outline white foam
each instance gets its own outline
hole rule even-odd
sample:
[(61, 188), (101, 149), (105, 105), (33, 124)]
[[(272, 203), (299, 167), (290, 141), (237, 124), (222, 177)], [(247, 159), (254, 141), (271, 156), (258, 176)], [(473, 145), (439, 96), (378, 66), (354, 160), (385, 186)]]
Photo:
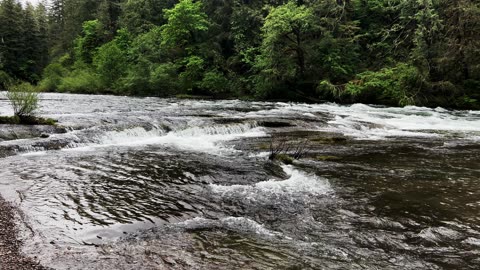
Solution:
[(250, 233), (258, 235), (267, 236), (278, 236), (282, 234), (269, 230), (262, 224), (260, 224), (248, 218), (244, 217), (228, 217), (215, 220), (197, 217), (175, 224), (178, 226), (183, 228), (192, 230), (197, 229), (217, 227), (230, 230), (246, 233)]
[(46, 155), (47, 152), (45, 151), (40, 151), (36, 152), (30, 152), (22, 153), (21, 156), (29, 157), (30, 156), (41, 156)]
[(165, 134), (165, 130), (158, 128), (153, 128), (147, 131), (144, 127), (136, 127), (134, 128), (128, 129), (120, 131), (110, 131), (95, 138), (92, 139), (100, 144), (107, 145), (134, 145), (140, 143), (140, 144), (144, 141), (153, 138), (161, 136)]
[(233, 151), (220, 143), (240, 138), (249, 137), (258, 137), (267, 136), (263, 129), (258, 127), (256, 123), (245, 123), (243, 124), (222, 125), (199, 127), (194, 127), (167, 133), (162, 129), (156, 128), (148, 131), (141, 127), (119, 131), (113, 131), (105, 133), (94, 138), (93, 143), (81, 144), (71, 144), (68, 151), (88, 151), (100, 147), (123, 146), (158, 145), (166, 145), (188, 150), (213, 153), (221, 153), (225, 151)]
[(317, 113), (332, 115), (332, 120), (328, 122), (327, 126), (318, 127), (321, 131), (335, 132), (361, 139), (385, 139), (389, 137), (440, 137), (445, 135), (445, 133), (463, 133), (467, 138), (471, 132), (476, 133), (480, 132), (480, 112), (476, 111), (451, 111), (441, 108), (432, 109), (423, 107), (409, 106), (398, 108), (374, 107), (363, 104), (356, 104), (349, 106), (342, 106), (334, 104), (306, 104), (284, 103), (276, 103), (274, 109), (260, 111), (248, 113), (244, 117), (301, 116), (313, 116)]
[(343, 118), (337, 115), (334, 120), (328, 122), (331, 125), (325, 128), (319, 128), (322, 130), (332, 132), (339, 132), (346, 136), (354, 137), (358, 139), (375, 140), (381, 140), (390, 137), (439, 137), (440, 135), (434, 133), (420, 132), (399, 129), (396, 127), (388, 125), (375, 124), (362, 122), (349, 118), (350, 117)]
[(266, 158), (270, 156), (270, 152), (260, 152), (258, 153), (249, 153), (248, 157), (251, 158)]
[(461, 242), (464, 243), (475, 246), (480, 247), (480, 239), (476, 238), (473, 238), (471, 237), (466, 239), (465, 240)]
[(210, 186), (213, 192), (224, 196), (232, 195), (241, 196), (252, 200), (263, 199), (270, 196), (295, 195), (305, 196), (306, 195), (315, 196), (327, 194), (333, 190), (327, 180), (314, 175), (310, 175), (293, 168), (293, 166), (283, 166), (284, 171), (290, 176), (287, 180), (279, 181), (275, 180), (271, 180), (257, 183), (253, 185), (236, 185), (226, 186), (211, 184)]
[(312, 118), (316, 118), (316, 116), (314, 114), (310, 113), (304, 113), (303, 116), (311, 117)]

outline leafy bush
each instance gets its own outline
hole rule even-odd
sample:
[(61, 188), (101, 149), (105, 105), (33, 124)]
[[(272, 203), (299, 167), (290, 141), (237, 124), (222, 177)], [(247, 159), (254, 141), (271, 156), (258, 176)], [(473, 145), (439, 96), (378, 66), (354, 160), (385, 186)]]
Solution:
[(227, 78), (221, 73), (217, 71), (209, 71), (204, 74), (204, 78), (203, 79), (200, 83), (199, 85), (201, 89), (208, 92), (208, 93), (215, 94), (229, 92), (229, 82)]
[(9, 100), (13, 108), (15, 116), (20, 118), (20, 119), (29, 117), (33, 115), (35, 111), (38, 107), (38, 93), (36, 89), (32, 85), (28, 83), (20, 83), (22, 84), (15, 85), (8, 87), (7, 97)]
[(77, 69), (72, 72), (66, 77), (62, 79), (61, 83), (58, 87), (58, 90), (61, 92), (87, 93), (97, 93), (101, 88), (101, 83), (99, 79), (97, 74), (95, 74), (92, 70), (88, 69)]
[(39, 89), (43, 91), (53, 91), (57, 90), (62, 81), (62, 79), (68, 72), (61, 64), (57, 63), (52, 63), (45, 68), (43, 72), (43, 78), (40, 82), (39, 85)]
[(374, 103), (397, 106), (414, 105), (418, 103), (418, 94), (427, 87), (426, 81), (416, 68), (407, 64), (400, 64), (392, 68), (385, 68), (376, 72), (368, 71), (357, 75), (357, 79), (350, 82), (346, 85), (345, 94), (350, 96), (353, 102)]
[(159, 64), (155, 66), (151, 72), (150, 77), (150, 82), (149, 80), (150, 87), (156, 96), (164, 96), (174, 94), (178, 88), (177, 77), (176, 72), (177, 68), (175, 64), (169, 63)]
[(150, 93), (150, 78), (151, 68), (152, 64), (146, 59), (142, 57), (139, 57), (135, 64), (129, 65), (125, 76), (119, 79), (118, 86), (119, 90), (124, 94), (143, 95)]

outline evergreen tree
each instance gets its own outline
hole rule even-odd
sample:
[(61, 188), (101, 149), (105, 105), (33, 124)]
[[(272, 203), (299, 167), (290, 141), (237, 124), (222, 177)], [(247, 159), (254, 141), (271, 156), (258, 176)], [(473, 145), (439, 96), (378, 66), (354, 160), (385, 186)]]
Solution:
[(21, 67), (22, 63), (18, 60), (23, 58), (22, 53), (24, 46), (24, 41), (22, 35), (23, 31), (23, 26), (21, 18), (23, 18), (20, 4), (13, 0), (5, 0), (0, 3), (0, 62), (3, 70), (13, 77), (16, 77), (20, 75)]

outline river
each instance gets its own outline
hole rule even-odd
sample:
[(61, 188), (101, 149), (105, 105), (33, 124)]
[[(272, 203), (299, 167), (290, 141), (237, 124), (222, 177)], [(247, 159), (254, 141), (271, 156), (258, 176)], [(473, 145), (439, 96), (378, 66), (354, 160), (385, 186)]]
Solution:
[[(56, 119), (67, 131), (49, 137), (0, 141), (0, 193), (7, 200), (16, 204), (23, 213), (19, 218), (26, 254), (55, 269), (480, 269), (480, 111), (452, 111), (417, 107), (391, 108), (362, 105), (272, 103), (237, 101), (212, 101), (55, 94), (41, 94), (39, 115)], [(304, 150), (304, 157), (288, 166), (267, 159), (272, 147)], [(0, 115), (12, 114), (4, 97), (0, 102)]]

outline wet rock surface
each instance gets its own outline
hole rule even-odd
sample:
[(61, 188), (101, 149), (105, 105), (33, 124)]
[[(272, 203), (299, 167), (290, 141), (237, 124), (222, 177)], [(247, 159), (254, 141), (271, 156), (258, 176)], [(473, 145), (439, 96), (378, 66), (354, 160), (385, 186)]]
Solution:
[(0, 141), (4, 141), (35, 138), (40, 137), (47, 138), (51, 135), (56, 134), (66, 133), (65, 128), (55, 126), (43, 125), (4, 125), (0, 124)]

